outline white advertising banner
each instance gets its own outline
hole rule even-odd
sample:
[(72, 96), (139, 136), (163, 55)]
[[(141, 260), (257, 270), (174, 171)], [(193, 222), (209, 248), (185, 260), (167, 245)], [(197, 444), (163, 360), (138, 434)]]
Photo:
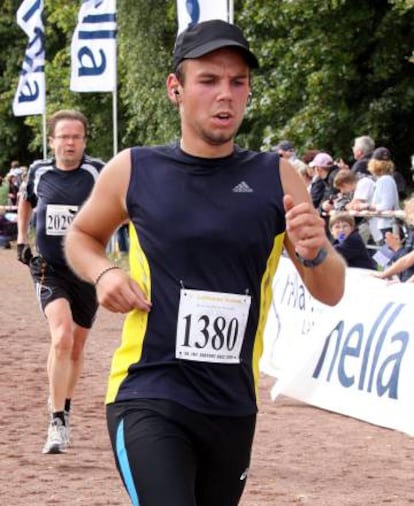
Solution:
[(73, 35), (71, 47), (71, 73), (70, 90), (78, 92), (114, 92), (116, 88), (116, 74), (117, 70), (116, 57), (116, 0), (83, 0), (78, 17), (78, 22)]
[(43, 10), (43, 0), (25, 0), (21, 3), (16, 16), (18, 24), (27, 35), (29, 39), (16, 92), (13, 103), (13, 115), (19, 116), (43, 114), (45, 111), (45, 38), (44, 27), (42, 18)]
[(229, 21), (229, 4), (228, 0), (177, 0), (178, 33), (180, 33), (190, 25), (213, 19), (221, 19), (225, 21)]
[(260, 365), (261, 371), (278, 379), (272, 390), (272, 397), (283, 394), (321, 408), (351, 416), (381, 426), (402, 431), (414, 437), (414, 404), (412, 400), (412, 386), (414, 382), (414, 339), (412, 326), (414, 310), (414, 284), (408, 283), (389, 284), (372, 276), (372, 271), (347, 268), (345, 296), (336, 307), (325, 306), (310, 296), (290, 260), (282, 257), (274, 281), (274, 296), (264, 336), (264, 351)]

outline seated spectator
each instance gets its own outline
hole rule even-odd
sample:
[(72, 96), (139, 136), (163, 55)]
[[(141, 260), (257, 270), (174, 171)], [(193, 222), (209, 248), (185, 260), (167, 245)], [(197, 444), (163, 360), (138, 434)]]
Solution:
[(333, 239), (333, 245), (338, 252), (344, 257), (349, 267), (355, 267), (375, 270), (377, 268), (376, 264), (369, 254), (367, 249), (358, 231), (355, 226), (355, 219), (346, 212), (341, 212), (330, 217), (329, 224), (330, 233)]

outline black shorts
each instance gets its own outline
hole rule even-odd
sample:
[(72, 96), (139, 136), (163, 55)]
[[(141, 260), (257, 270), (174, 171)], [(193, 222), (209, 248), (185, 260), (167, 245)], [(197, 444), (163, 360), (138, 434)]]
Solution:
[(78, 325), (87, 329), (91, 328), (95, 318), (98, 306), (97, 301), (95, 287), (92, 285), (79, 279), (69, 268), (63, 267), (51, 266), (40, 256), (34, 256), (30, 262), (30, 271), (35, 284), (36, 294), (43, 311), (48, 304), (56, 299), (63, 298), (69, 302), (72, 314), (73, 321)]
[(246, 482), (250, 460), (256, 420), (256, 414), (242, 417), (216, 416), (207, 415), (190, 410), (172, 401), (155, 399), (140, 399), (131, 401), (118, 402), (107, 405), (107, 423), (117, 467), (133, 505), (158, 506), (162, 505), (175, 506), (234, 506), (238, 504)]

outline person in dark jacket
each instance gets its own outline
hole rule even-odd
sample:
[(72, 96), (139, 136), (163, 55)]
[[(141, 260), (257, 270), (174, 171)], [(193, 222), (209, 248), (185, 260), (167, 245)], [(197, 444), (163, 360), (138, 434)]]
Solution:
[(367, 168), (369, 159), (370, 159), (375, 148), (375, 141), (369, 136), (366, 135), (355, 138), (352, 150), (355, 161), (350, 169), (356, 174), (369, 174)]
[(333, 239), (333, 246), (345, 259), (349, 267), (355, 267), (376, 270), (377, 267), (375, 262), (369, 254), (364, 242), (356, 227), (354, 218), (346, 212), (340, 212), (331, 216), (329, 223), (330, 232)]
[(314, 207), (321, 212), (323, 202), (328, 201), (337, 191), (333, 184), (334, 178), (339, 169), (336, 165), (331, 155), (320, 151), (309, 164), (310, 167), (314, 168), (316, 176), (310, 188), (311, 197)]

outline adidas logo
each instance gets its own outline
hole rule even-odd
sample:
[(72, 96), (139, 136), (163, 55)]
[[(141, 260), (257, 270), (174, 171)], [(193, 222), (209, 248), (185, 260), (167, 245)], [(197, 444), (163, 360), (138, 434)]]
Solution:
[(249, 193), (255, 191), (244, 181), (243, 181), (238, 184), (232, 189), (232, 192), (239, 193)]

